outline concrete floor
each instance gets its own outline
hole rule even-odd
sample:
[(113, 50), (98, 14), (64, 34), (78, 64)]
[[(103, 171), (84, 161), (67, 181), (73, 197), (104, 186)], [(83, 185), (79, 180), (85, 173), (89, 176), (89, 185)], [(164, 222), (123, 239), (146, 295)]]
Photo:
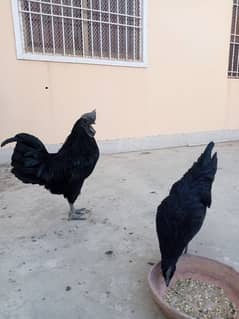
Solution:
[[(60, 196), (52, 195), (41, 187), (23, 184), (12, 176), (7, 165), (0, 165), (0, 301), (0, 319), (97, 319), (159, 319), (163, 318), (152, 299), (147, 282), (147, 275), (152, 263), (158, 262), (160, 258), (154, 223), (156, 207), (167, 194), (170, 187), (191, 165), (201, 152), (204, 147), (178, 148), (137, 153), (121, 154), (101, 157), (93, 175), (86, 181), (81, 195), (76, 204), (80, 207), (88, 207), (90, 211), (86, 221), (66, 221), (68, 207), (67, 202)], [(198, 235), (192, 242), (189, 249), (192, 253), (217, 259), (230, 265), (239, 270), (239, 214), (238, 210), (239, 196), (239, 143), (217, 144), (219, 167), (213, 189), (213, 204), (208, 213), (204, 226)], [(112, 254), (105, 253), (112, 250)]]

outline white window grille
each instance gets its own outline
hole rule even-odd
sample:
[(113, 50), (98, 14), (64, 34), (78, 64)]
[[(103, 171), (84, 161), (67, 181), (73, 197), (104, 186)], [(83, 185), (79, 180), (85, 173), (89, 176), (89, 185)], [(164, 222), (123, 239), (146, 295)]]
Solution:
[(233, 0), (232, 24), (231, 29), (230, 50), (229, 55), (229, 59), (228, 76), (232, 78), (239, 78), (239, 0)]
[(18, 58), (40, 60), (92, 63), (115, 64), (124, 65), (141, 66), (145, 66), (145, 45), (146, 7), (145, 0), (12, 0), (14, 16), (14, 20)]

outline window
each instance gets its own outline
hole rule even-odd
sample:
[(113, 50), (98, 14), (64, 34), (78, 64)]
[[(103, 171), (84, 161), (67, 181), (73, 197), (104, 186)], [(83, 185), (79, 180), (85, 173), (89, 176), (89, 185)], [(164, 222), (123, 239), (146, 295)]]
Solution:
[(145, 1), (141, 0), (12, 0), (13, 5), (15, 30), (17, 45), (17, 50), (18, 58), (40, 60), (95, 63), (113, 64), (139, 66), (143, 66), (145, 61)]
[(232, 22), (231, 31), (230, 48), (229, 59), (228, 76), (232, 78), (239, 78), (239, 0), (233, 0), (233, 5)]

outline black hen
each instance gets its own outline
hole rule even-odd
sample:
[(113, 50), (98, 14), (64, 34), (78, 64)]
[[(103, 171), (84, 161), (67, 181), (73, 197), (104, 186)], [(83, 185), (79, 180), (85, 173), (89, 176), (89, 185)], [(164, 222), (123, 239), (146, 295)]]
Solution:
[(94, 138), (95, 131), (92, 125), (95, 124), (96, 111), (85, 114), (76, 122), (70, 134), (63, 145), (57, 153), (49, 153), (41, 141), (33, 135), (22, 133), (18, 134), (14, 137), (5, 140), (1, 145), (2, 147), (9, 143), (16, 142), (11, 163), (12, 167), (12, 173), (24, 183), (29, 183), (43, 185), (53, 194), (62, 194), (68, 201), (70, 206), (69, 219), (82, 219), (83, 210), (75, 210), (73, 205), (75, 201), (80, 193), (84, 180), (91, 174), (96, 164), (99, 157), (99, 150), (96, 142)]
[(163, 274), (167, 287), (176, 269), (176, 264), (183, 251), (187, 251), (188, 244), (201, 228), (206, 214), (206, 210), (211, 204), (211, 188), (217, 168), (217, 156), (216, 152), (211, 158), (211, 153), (214, 146), (213, 141), (207, 145), (205, 150), (198, 159), (182, 178), (173, 185), (168, 196), (162, 201), (157, 210), (156, 223), (157, 232), (161, 254), (161, 266)]

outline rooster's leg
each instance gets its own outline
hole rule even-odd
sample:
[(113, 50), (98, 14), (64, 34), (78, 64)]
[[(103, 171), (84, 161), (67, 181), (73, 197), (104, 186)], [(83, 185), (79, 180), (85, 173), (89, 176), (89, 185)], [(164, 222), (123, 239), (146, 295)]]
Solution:
[(75, 209), (75, 212), (73, 213), (82, 215), (90, 212), (91, 211), (85, 208), (81, 208), (79, 209)]
[(87, 218), (83, 217), (81, 216), (85, 213), (83, 211), (79, 210), (77, 210), (75, 209), (73, 204), (69, 203), (70, 207), (69, 215), (68, 216), (68, 220), (84, 220)]

